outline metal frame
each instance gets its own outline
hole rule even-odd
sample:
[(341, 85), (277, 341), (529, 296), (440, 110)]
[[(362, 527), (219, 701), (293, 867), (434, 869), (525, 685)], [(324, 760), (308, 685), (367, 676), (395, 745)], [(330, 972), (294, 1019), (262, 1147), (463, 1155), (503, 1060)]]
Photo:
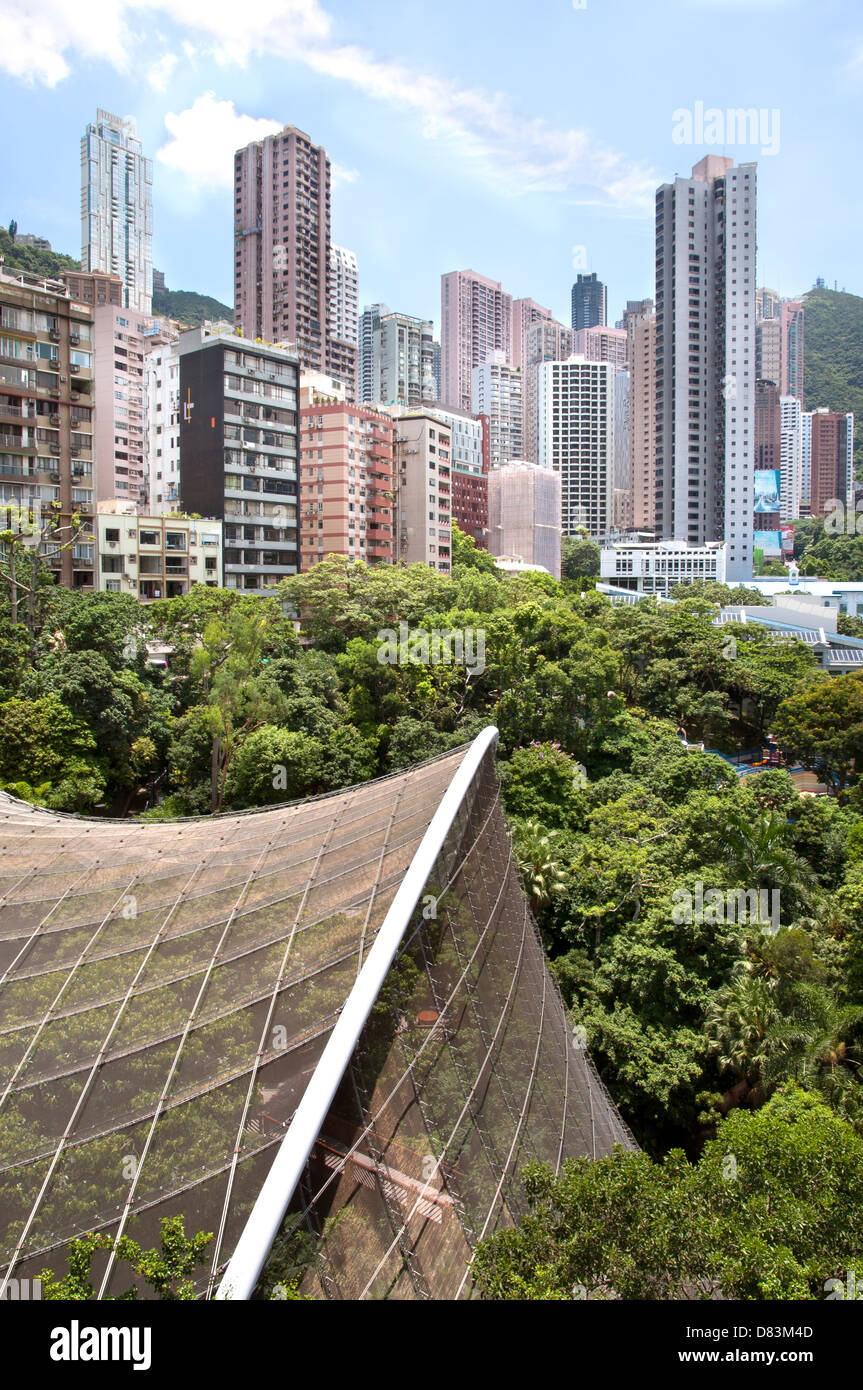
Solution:
[(220, 1300), (246, 1300), (250, 1298), (339, 1085), (451, 827), (486, 753), (497, 743), (498, 729), (489, 725), (470, 745), (439, 805), (408, 868), (312, 1076), (248, 1218), (214, 1297)]

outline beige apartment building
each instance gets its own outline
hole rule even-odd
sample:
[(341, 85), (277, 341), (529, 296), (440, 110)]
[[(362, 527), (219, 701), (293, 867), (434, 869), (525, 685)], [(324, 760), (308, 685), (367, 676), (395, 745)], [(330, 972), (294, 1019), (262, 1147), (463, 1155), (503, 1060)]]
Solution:
[[(393, 562), (393, 421), (389, 416), (365, 407), (325, 398), (322, 388), (315, 401), (300, 408), (300, 569), (304, 572), (331, 555), (343, 555), (370, 565)], [(314, 390), (305, 377), (307, 393)]]
[(104, 592), (132, 593), (145, 604), (162, 598), (173, 598), (185, 595), (196, 582), (215, 587), (222, 587), (222, 522), (218, 520), (190, 518), (173, 515), (140, 516), (126, 499), (111, 499), (100, 503), (97, 524), (99, 563), (98, 588)]
[(451, 570), (452, 530), (452, 432), (432, 411), (397, 414), (395, 444), (395, 488), (397, 559), (403, 563), (423, 563), (447, 575)]

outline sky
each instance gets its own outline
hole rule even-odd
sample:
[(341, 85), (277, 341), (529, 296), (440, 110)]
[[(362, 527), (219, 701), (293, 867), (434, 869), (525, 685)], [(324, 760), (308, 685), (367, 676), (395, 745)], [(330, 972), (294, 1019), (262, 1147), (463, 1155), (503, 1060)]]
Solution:
[[(862, 294), (863, 183), (858, 174), (863, 98), (863, 5), (857, 0), (440, 0), (247, 0), (0, 0), (0, 222), (48, 237), (54, 249), (80, 255), (80, 136), (99, 106), (134, 120), (154, 168), (154, 265), (165, 272), (168, 285), (233, 301), (232, 155), (235, 149), (291, 123), (325, 146), (333, 166), (332, 238), (358, 254), (361, 305), (374, 302), (440, 322), (440, 274), (468, 267), (496, 279), (515, 297), (530, 296), (568, 324), (571, 285), (577, 270), (595, 271), (608, 287), (609, 323), (619, 318), (627, 300), (653, 295), (654, 190), (711, 152), (758, 164), (758, 282), (789, 296), (810, 289), (816, 277)], [(738, 107), (764, 114), (757, 140), (727, 119)]]

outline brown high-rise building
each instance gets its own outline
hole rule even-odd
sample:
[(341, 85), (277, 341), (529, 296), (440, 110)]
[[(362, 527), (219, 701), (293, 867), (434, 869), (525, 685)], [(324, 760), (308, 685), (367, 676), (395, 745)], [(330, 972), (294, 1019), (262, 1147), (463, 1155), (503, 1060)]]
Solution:
[(768, 380), (758, 380), (755, 385), (753, 420), (754, 428), (754, 458), (756, 470), (775, 469), (780, 468), (781, 422), (779, 390), (773, 382)]
[(371, 409), (342, 402), (322, 400), (301, 408), (300, 515), (301, 570), (306, 573), (313, 565), (336, 554), (370, 564), (394, 562), (393, 481), (394, 426), (392, 419)]
[(287, 126), (279, 134), (251, 144), (236, 153), (234, 171), (235, 199), (235, 324), (248, 339), (295, 344), (301, 365), (310, 370), (329, 373), (355, 390), (357, 347), (335, 338), (335, 315), (329, 296), (331, 185), (330, 163), (323, 147), (314, 145), (304, 132)]
[(853, 507), (853, 439), (854, 417), (852, 413), (836, 413), (825, 410), (817, 410), (811, 413), (810, 474), (810, 510), (812, 515), (822, 515), (833, 511), (838, 500), (844, 507)]
[[(61, 583), (72, 589), (94, 587), (94, 540), (90, 529), (94, 512), (92, 431), (93, 309), (74, 301), (61, 281), (44, 279), (16, 270), (6, 273), (0, 267), (0, 497), (4, 508), (3, 525), (14, 529), (33, 512), (55, 523), (56, 542), (49, 544), (45, 558)], [(80, 525), (71, 524), (75, 513), (80, 517)]]

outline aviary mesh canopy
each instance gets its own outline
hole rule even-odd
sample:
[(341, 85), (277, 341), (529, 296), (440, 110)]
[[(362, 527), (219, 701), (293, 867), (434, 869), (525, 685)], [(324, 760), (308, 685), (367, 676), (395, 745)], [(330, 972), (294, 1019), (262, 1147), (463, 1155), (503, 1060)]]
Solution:
[[(224, 1270), (275, 1154), (407, 868), (466, 750), (461, 749), (405, 773), (298, 805), (239, 815), (157, 824), (89, 820), (41, 811), (5, 796), (0, 801), (0, 1268), (24, 1277), (65, 1269), (62, 1246), (89, 1230), (125, 1231), (146, 1246), (157, 1244), (161, 1218), (182, 1213), (188, 1233), (212, 1231), (211, 1258), (198, 1283), (209, 1294)], [(470, 785), (308, 1162), (267, 1269), (264, 1284), (299, 1275), (306, 1289), (328, 1297), (452, 1297), (461, 1291), (472, 1243), (523, 1209), (517, 1168), (528, 1159), (607, 1153), (615, 1142), (633, 1143), (583, 1052), (576, 1051), (513, 865), (491, 749)], [(114, 1295), (129, 1284), (128, 1269), (101, 1258), (96, 1290)]]

